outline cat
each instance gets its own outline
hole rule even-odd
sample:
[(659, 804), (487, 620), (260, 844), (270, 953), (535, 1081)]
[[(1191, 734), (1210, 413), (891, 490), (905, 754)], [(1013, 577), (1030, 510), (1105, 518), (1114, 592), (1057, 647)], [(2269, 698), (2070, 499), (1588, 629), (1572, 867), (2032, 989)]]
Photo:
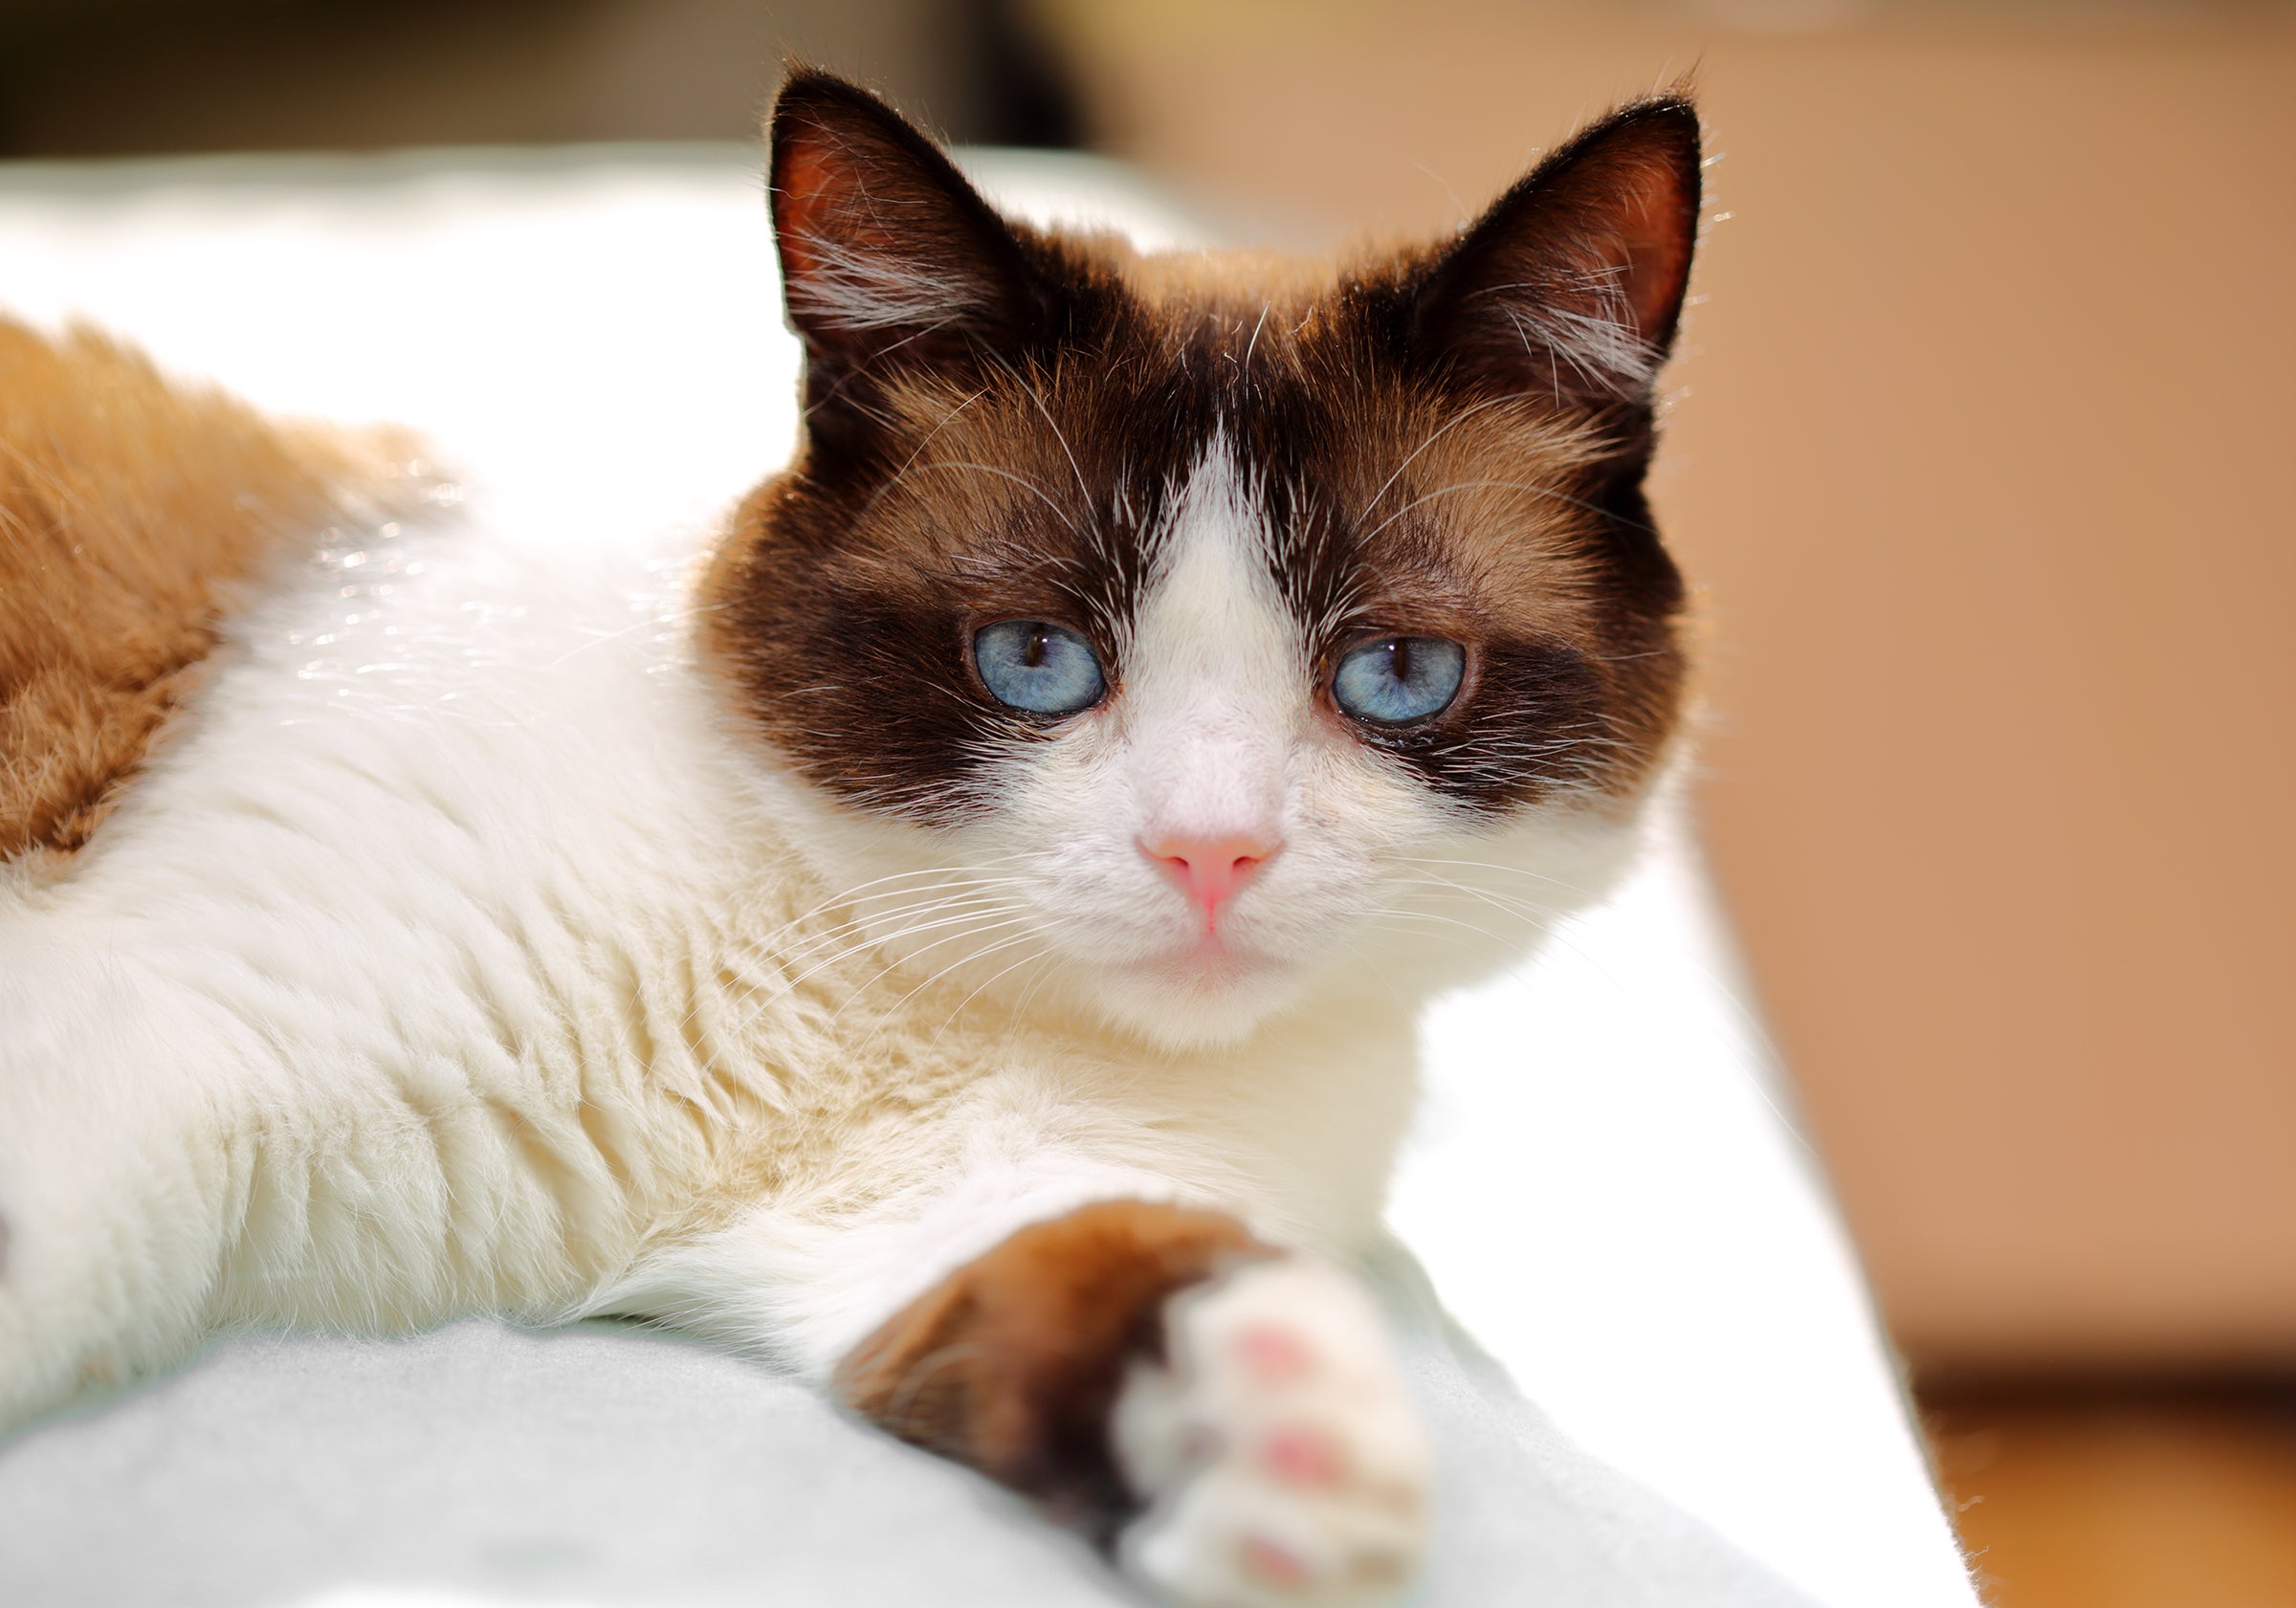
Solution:
[(466, 1315), (643, 1314), (782, 1358), (868, 1421), (1028, 1495), (1175, 1603), (1377, 1604), (1405, 1593), (1427, 1545), (1431, 1453), (1372, 1300), (1346, 1268), (1371, 1238), (1413, 1095), (1417, 1002), (1501, 966), (1619, 876), (1681, 750), (1689, 671), (1683, 589), (1642, 491), (1700, 217), (1700, 125), (1681, 94), (1631, 102), (1557, 148), (1453, 239), (1328, 266), (1218, 253), (1139, 254), (1123, 241), (1005, 221), (926, 136), (858, 86), (798, 68), (770, 113), (770, 207), (789, 322), (804, 349), (800, 447), (682, 569), (664, 538), (602, 569), (535, 557), (397, 439), (277, 427), (91, 334), (0, 333), (0, 1428), (23, 1422), (94, 1383), (168, 1367), (213, 1331), (248, 1325), (403, 1332)]

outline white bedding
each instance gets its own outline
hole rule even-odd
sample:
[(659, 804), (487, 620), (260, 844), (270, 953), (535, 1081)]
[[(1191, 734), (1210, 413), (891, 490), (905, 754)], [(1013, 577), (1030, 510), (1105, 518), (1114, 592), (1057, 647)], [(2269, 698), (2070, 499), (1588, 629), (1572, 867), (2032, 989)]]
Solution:
[[(1391, 1213), (1451, 1308), (1565, 1437), (1430, 1343), (1422, 1368), (1458, 1443), (1491, 1483), (1442, 1552), (1430, 1602), (1495, 1603), (1545, 1580), (1553, 1602), (1789, 1601), (1681, 1515), (1691, 1515), (1821, 1601), (1863, 1608), (1965, 1608), (1974, 1601), (1855, 1268), (1710, 907), (1693, 847), (1674, 836), (1613, 905), (1578, 921), (1534, 967), (1442, 1005), (1429, 1024), (1430, 1091)], [(1102, 1601), (1100, 1577), (999, 1517), (967, 1551), (968, 1525), (1003, 1500), (832, 1421), (783, 1381), (662, 1339), (592, 1331), (547, 1339), (473, 1324), (417, 1343), (241, 1340), (175, 1382), (47, 1427), (0, 1452), (0, 1597), (12, 1602), (348, 1600), (386, 1587), (580, 1601)], [(755, 151), (690, 146), (0, 167), (0, 307), (47, 320), (83, 313), (276, 410), (416, 423), (480, 496), (569, 552), (665, 519), (700, 526), (784, 454), (793, 436), (794, 346), (782, 331)], [(1092, 213), (1161, 242), (1185, 228), (1120, 169), (1082, 159), (981, 154), (975, 171), (1023, 209)], [(778, 1508), (715, 1575), (705, 1491)], [(928, 1539), (944, 1563), (906, 1573), (872, 1534)], [(443, 1483), (422, 1459), (458, 1433), (470, 1466)], [(534, 1564), (483, 1560), (533, 1530)], [(519, 1528), (541, 1489), (548, 1522)], [(201, 1553), (195, 1535), (241, 1537)]]

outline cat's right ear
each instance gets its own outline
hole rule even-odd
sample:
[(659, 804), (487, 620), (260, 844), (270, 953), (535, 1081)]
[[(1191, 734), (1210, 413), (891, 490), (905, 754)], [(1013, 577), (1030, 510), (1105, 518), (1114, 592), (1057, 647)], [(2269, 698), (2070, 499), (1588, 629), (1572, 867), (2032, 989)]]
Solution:
[(799, 67), (787, 77), (770, 117), (770, 195), (788, 321), (805, 344), (807, 427), (817, 439), (868, 424), (888, 378), (907, 367), (957, 369), (1020, 350), (1047, 322), (1047, 290), (1010, 230), (932, 142), (875, 96), (831, 74)]

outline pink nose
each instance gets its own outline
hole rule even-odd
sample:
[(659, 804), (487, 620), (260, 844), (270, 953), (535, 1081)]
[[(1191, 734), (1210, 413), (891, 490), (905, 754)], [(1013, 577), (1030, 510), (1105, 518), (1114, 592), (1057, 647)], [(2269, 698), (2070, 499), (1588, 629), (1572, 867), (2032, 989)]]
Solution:
[(1222, 906), (1231, 901), (1257, 870), (1277, 852), (1281, 843), (1269, 838), (1243, 834), (1203, 838), (1167, 838), (1141, 842), (1144, 848), (1205, 912), (1208, 929)]

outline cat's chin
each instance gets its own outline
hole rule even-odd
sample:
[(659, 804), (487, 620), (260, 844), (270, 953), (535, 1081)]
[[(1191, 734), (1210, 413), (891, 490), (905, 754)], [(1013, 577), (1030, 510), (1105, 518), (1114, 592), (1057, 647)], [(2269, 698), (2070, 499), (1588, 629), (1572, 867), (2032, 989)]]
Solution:
[(1100, 1013), (1113, 1024), (1149, 1044), (1175, 1050), (1222, 1047), (1242, 1043), (1268, 1022), (1286, 1013), (1308, 991), (1314, 968), (1225, 950), (1205, 950), (1137, 965), (1107, 968), (1093, 978), (1089, 989)]

